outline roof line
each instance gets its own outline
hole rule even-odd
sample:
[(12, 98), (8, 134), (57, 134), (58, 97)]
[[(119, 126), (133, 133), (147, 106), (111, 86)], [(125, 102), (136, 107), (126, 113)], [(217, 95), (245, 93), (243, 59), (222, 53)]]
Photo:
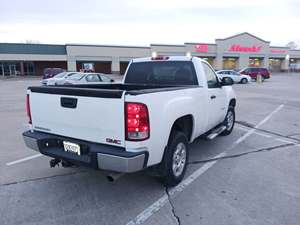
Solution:
[(278, 48), (291, 49), (289, 47), (285, 46), (270, 46), (270, 48)]
[(267, 41), (260, 38), (254, 35), (247, 32), (242, 32), (244, 33), (240, 33), (223, 39), (216, 39), (216, 41), (219, 40), (226, 40), (240, 36), (246, 34), (255, 38), (261, 41), (266, 43), (270, 43), (270, 41)]
[(187, 45), (191, 45), (202, 44), (213, 45), (217, 45), (215, 43), (211, 43), (197, 42), (186, 42), (183, 44)]
[(52, 44), (38, 43), (15, 43), (5, 42), (1, 42), (0, 44), (13, 45), (27, 45), (25, 46), (32, 45), (36, 45), (51, 46), (66, 46), (63, 44)]
[(185, 47), (185, 45), (175, 44), (150, 44), (150, 46), (164, 46), (177, 47)]
[(66, 44), (66, 46), (77, 46), (92, 47), (110, 47), (125, 48), (137, 48), (150, 49), (150, 47), (146, 46), (134, 46), (118, 45), (105, 45), (89, 44), (75, 44), (69, 43), (71, 44)]

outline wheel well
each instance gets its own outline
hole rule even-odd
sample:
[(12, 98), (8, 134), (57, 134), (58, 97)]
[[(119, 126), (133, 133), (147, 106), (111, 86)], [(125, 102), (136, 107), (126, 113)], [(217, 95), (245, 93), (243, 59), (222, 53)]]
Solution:
[(192, 115), (187, 115), (182, 117), (181, 117), (177, 119), (174, 123), (172, 127), (171, 132), (172, 134), (172, 131), (177, 130), (182, 132), (185, 133), (186, 136), (189, 141), (190, 141), (193, 129), (193, 119)]
[(235, 107), (236, 105), (236, 99), (231, 99), (229, 103), (229, 106)]

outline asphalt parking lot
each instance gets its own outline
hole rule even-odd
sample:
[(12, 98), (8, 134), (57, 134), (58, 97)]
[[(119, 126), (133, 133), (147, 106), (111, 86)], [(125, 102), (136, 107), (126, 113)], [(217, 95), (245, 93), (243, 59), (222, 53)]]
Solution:
[(148, 176), (143, 172), (123, 176), (114, 183), (107, 182), (104, 172), (80, 168), (49, 168), (49, 159), (25, 147), (21, 134), (26, 128), (25, 101), (26, 86), (39, 84), (38, 79), (0, 80), (0, 225), (23, 224), (84, 224), (88, 225), (93, 224), (136, 224), (235, 225), (245, 224), (272, 225), (299, 225), (300, 217), (300, 88), (300, 74), (273, 74), (272, 78), (261, 84), (251, 83), (246, 85), (234, 84), (238, 100), (236, 111), (237, 123), (231, 136), (217, 138), (211, 141), (199, 139), (191, 144), (190, 163), (185, 179), (180, 185), (172, 189), (166, 189), (153, 177)]

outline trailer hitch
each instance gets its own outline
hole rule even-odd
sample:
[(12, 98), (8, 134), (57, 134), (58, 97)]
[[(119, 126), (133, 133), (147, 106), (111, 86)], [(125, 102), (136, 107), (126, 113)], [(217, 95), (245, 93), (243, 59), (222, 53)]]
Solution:
[(62, 161), (60, 159), (54, 158), (56, 159), (51, 159), (49, 163), (50, 163), (50, 167), (53, 168), (57, 165), (59, 168), (59, 163)]

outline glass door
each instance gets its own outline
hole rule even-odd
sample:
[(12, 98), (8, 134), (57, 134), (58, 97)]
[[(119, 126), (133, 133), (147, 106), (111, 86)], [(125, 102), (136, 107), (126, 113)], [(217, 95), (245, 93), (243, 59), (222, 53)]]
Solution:
[(4, 76), (4, 67), (2, 63), (0, 63), (0, 76)]
[(9, 68), (10, 74), (11, 76), (15, 76), (16, 74), (16, 65), (14, 64), (9, 64)]

